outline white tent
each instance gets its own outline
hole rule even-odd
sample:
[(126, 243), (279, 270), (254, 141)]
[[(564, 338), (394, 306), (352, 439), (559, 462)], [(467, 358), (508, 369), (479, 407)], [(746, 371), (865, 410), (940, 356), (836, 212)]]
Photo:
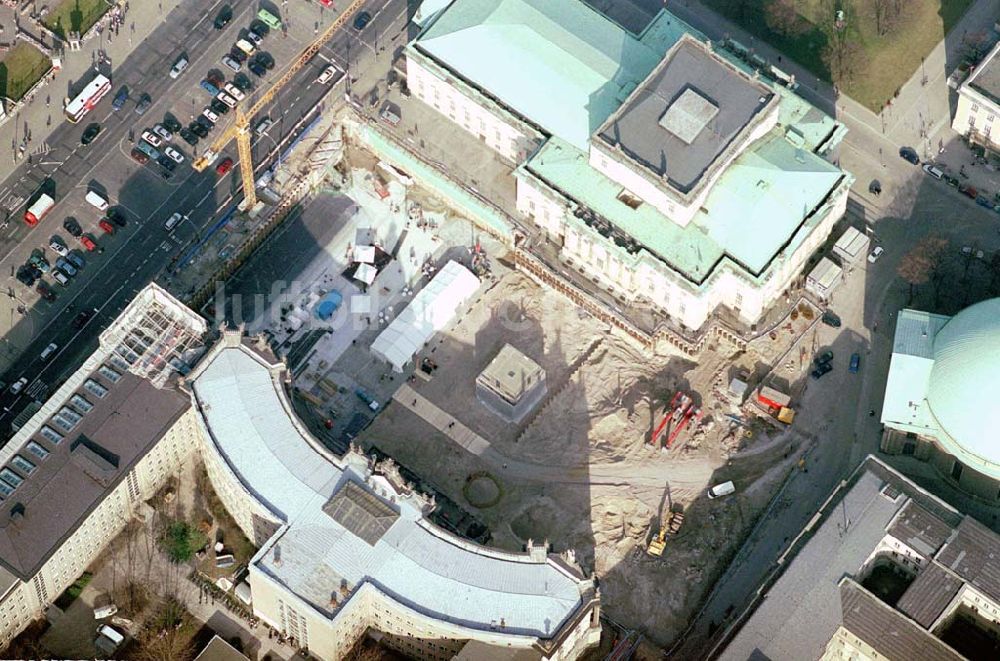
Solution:
[(362, 263), (358, 265), (353, 278), (363, 282), (368, 285), (371, 285), (378, 273), (375, 267), (370, 264)]
[(370, 245), (366, 246), (358, 246), (355, 248), (354, 261), (363, 263), (373, 264), (375, 260), (375, 247)]
[(469, 270), (457, 262), (449, 261), (439, 273), (416, 295), (410, 303), (388, 327), (380, 333), (371, 346), (371, 351), (378, 357), (390, 363), (395, 371), (402, 372), (405, 365), (435, 333), (443, 329), (455, 316), (459, 308), (473, 296), (480, 284), (479, 279)]

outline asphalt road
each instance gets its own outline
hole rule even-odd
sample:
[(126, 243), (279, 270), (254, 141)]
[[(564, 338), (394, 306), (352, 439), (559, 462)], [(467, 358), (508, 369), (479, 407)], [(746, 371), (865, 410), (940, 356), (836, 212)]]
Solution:
[[(224, 69), (218, 61), (256, 13), (256, 2), (232, 1), (235, 17), (226, 30), (216, 31), (211, 24), (220, 2), (209, 8), (195, 1), (180, 5), (156, 31), (123, 62), (102, 72), (112, 75), (113, 90), (76, 125), (66, 122), (49, 137), (50, 151), (15, 171), (0, 187), (0, 205), (7, 206), (42, 189), (53, 191), (58, 205), (33, 229), (22, 222), (23, 205), (15, 209), (0, 236), (0, 272), (9, 278), (7, 286), (11, 300), (10, 321), (0, 318), (0, 328), (7, 328), (2, 348), (14, 362), (2, 378), (8, 385), (25, 376), (29, 384), (16, 396), (5, 389), (0, 396), (0, 444), (12, 436), (11, 421), (33, 399), (43, 400), (96, 346), (98, 335), (144, 285), (162, 275), (200, 231), (241, 199), (237, 169), (221, 177), (211, 168), (198, 174), (189, 167), (194, 151), (178, 137), (172, 142), (187, 158), (168, 181), (162, 178), (160, 165), (141, 166), (130, 159), (130, 129), (135, 137), (169, 113), (186, 125), (211, 99), (198, 85), (209, 69)], [(364, 6), (375, 18), (360, 36), (347, 27), (281, 92), (267, 111), (276, 123), (255, 145), (256, 169), (259, 173), (291, 138), (292, 127), (324, 97), (332, 86), (316, 84), (315, 78), (330, 60), (351, 64), (357, 73), (373, 61), (378, 36), (405, 28), (405, 2), (373, 0)], [(66, 289), (46, 278), (59, 297), (49, 304), (12, 277), (34, 248), (46, 247), (54, 233), (87, 259), (87, 266)], [(273, 30), (261, 47), (272, 54), (278, 65), (262, 81), (247, 73), (261, 87), (275, 79), (313, 37), (315, 31), (333, 19), (328, 10), (320, 21), (319, 5), (308, 5), (288, 23), (289, 37)], [(108, 237), (96, 227), (101, 215), (82, 200), (88, 188), (100, 188), (128, 217), (128, 226)], [(73, 216), (98, 240), (102, 253), (86, 253), (61, 227), (66, 216)], [(180, 54), (186, 52), (191, 64), (180, 78), (172, 81), (165, 73)], [(83, 129), (95, 120), (104, 128), (96, 141), (87, 147), (79, 145)], [(111, 111), (112, 97), (122, 85), (128, 86), (132, 98), (119, 113)], [(154, 104), (141, 118), (134, 113), (135, 98), (148, 92)], [(190, 217), (168, 234), (162, 224), (176, 210)], [(95, 314), (81, 330), (73, 327), (72, 320), (84, 309)], [(51, 342), (60, 349), (43, 361), (39, 353)], [(197, 148), (204, 150), (220, 129), (214, 130)], [(12, 338), (31, 336), (26, 346), (17, 346)], [(234, 143), (223, 153), (237, 161)], [(16, 304), (29, 308), (24, 316), (15, 313)], [(57, 256), (46, 250), (48, 260), (54, 263)]]

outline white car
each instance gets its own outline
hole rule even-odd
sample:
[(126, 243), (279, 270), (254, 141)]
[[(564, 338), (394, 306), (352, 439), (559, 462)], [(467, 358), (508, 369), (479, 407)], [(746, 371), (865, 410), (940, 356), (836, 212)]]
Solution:
[(238, 62), (229, 56), (223, 56), (221, 60), (224, 65), (229, 68), (235, 72), (239, 72), (242, 68), (242, 64)]
[(874, 263), (881, 257), (884, 252), (884, 248), (880, 246), (876, 246), (871, 252), (868, 257), (868, 263)]
[(28, 381), (26, 377), (22, 377), (10, 386), (9, 390), (12, 394), (16, 394), (20, 392), (24, 387)]
[(238, 102), (232, 97), (224, 92), (220, 92), (216, 98), (221, 102), (230, 108), (235, 108)]
[(57, 237), (53, 237), (50, 242), (49, 247), (55, 252), (59, 255), (64, 257), (69, 254), (69, 250), (67, 246)]
[(170, 70), (169, 75), (171, 79), (176, 79), (185, 71), (188, 66), (189, 62), (187, 58), (181, 55)]
[(177, 150), (172, 147), (167, 146), (164, 152), (170, 159), (179, 164), (183, 163), (185, 159), (183, 155)]
[(164, 141), (168, 142), (172, 140), (172, 133), (160, 124), (153, 125), (152, 131)]
[(209, 108), (205, 108), (202, 113), (204, 117), (214, 124), (216, 124), (219, 120), (219, 116)]
[(235, 99), (237, 102), (241, 101), (245, 98), (245, 94), (241, 90), (231, 83), (226, 83), (224, 87), (225, 92)]
[(325, 84), (331, 80), (341, 69), (335, 65), (331, 65), (327, 66), (316, 80), (317, 83), (321, 84)]
[(153, 148), (159, 148), (162, 144), (162, 139), (152, 132), (148, 130), (144, 130), (142, 134), (141, 133), (141, 138), (150, 144)]

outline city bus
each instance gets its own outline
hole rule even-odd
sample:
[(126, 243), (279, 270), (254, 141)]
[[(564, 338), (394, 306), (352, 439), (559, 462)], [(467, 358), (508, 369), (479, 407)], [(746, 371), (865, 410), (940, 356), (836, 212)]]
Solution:
[(257, 18), (274, 30), (281, 30), (282, 24), (278, 17), (275, 16), (265, 9), (261, 8), (257, 14)]
[(79, 94), (66, 105), (65, 112), (67, 119), (71, 122), (76, 123), (94, 107), (107, 93), (111, 87), (111, 81), (105, 76), (98, 74)]

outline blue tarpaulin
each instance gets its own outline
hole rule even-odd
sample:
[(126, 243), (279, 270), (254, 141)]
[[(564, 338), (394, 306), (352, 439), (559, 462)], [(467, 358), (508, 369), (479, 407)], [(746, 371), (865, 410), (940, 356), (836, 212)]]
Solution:
[(329, 320), (336, 311), (342, 304), (343, 297), (338, 291), (333, 290), (321, 299), (314, 308), (314, 313), (319, 320)]

